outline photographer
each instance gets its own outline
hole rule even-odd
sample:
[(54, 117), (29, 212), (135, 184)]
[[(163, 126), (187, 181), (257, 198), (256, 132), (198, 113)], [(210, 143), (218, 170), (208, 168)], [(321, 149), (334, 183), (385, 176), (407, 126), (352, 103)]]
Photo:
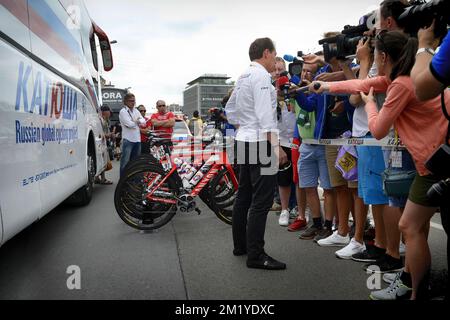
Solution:
[[(439, 51), (436, 55), (432, 55), (441, 40), (435, 37), (434, 33), (435, 21), (433, 21), (433, 25), (428, 28), (420, 30), (418, 34), (419, 46), (419, 50), (416, 56), (416, 62), (411, 73), (411, 78), (413, 79), (416, 89), (416, 96), (422, 101), (433, 98), (441, 94), (450, 83), (450, 33), (447, 33), (440, 47)], [(441, 206), (441, 216), (442, 224), (448, 237), (450, 227), (449, 225), (450, 219), (449, 215), (450, 211), (448, 198), (445, 204)], [(448, 260), (450, 255), (449, 251), (450, 247), (449, 237), (447, 243), (447, 265), (449, 265)], [(447, 103), (447, 112), (450, 113), (449, 105)]]
[(235, 136), (236, 128), (231, 124), (228, 121), (225, 110), (226, 105), (231, 96), (232, 92), (233, 94), (233, 89), (230, 89), (227, 95), (223, 98), (221, 103), (223, 112), (221, 115), (222, 118), (225, 123), (224, 126), (223, 132), (223, 136)]
[[(408, 151), (403, 149), (391, 154), (392, 148), (368, 146), (357, 146), (358, 158), (358, 196), (355, 196), (355, 207), (356, 221), (355, 236), (349, 246), (336, 253), (339, 256), (349, 256), (356, 261), (368, 262), (366, 270), (372, 272), (375, 268), (382, 272), (396, 272), (402, 269), (403, 265), (400, 255), (403, 248), (400, 244), (400, 233), (398, 226), (402, 213), (407, 201), (407, 196), (402, 197), (386, 196), (381, 177), (385, 169), (389, 168), (390, 172), (403, 172), (414, 170), (414, 163)], [(382, 29), (377, 32), (394, 31), (403, 31), (398, 19), (407, 6), (406, 2), (399, 0), (386, 0), (381, 3), (377, 25)], [(375, 49), (372, 43), (372, 36), (365, 40), (361, 40), (357, 47), (356, 55), (360, 63), (359, 80), (378, 76), (377, 64), (373, 62)], [(367, 115), (361, 97), (359, 94), (350, 96), (350, 101), (355, 108), (352, 135), (359, 138), (371, 138), (372, 134), (369, 129)], [(367, 215), (367, 208), (363, 205), (371, 205), (375, 227), (375, 240), (373, 244), (364, 243), (364, 232)], [(371, 299), (391, 299), (396, 297), (396, 292), (387, 290), (371, 292)], [(378, 92), (375, 96), (379, 110), (383, 106), (386, 96), (385, 92)], [(360, 250), (365, 247), (365, 251), (351, 255), (352, 251)], [(403, 277), (407, 278), (408, 270), (406, 265)], [(388, 135), (393, 138), (395, 137), (394, 129)], [(395, 154), (400, 161), (391, 161)], [(374, 29), (365, 34), (369, 35), (374, 34)]]
[[(425, 163), (446, 138), (448, 123), (441, 111), (441, 102), (439, 98), (422, 102), (417, 100), (412, 80), (409, 75), (414, 64), (417, 47), (417, 40), (397, 31), (379, 33), (376, 39), (375, 61), (377, 65), (379, 76), (365, 80), (352, 80), (342, 82), (320, 83), (320, 87), (317, 91), (312, 83), (310, 90), (319, 93), (328, 92), (337, 94), (342, 93), (361, 94), (368, 117), (370, 131), (375, 138), (381, 139), (388, 135), (390, 128), (394, 125), (403, 142), (412, 156), (418, 172), (411, 187), (406, 207), (398, 226), (405, 236), (406, 244), (406, 261), (411, 274), (412, 290), (408, 290), (412, 299), (422, 298), (427, 294), (426, 277), (431, 265), (431, 258), (427, 240), (430, 220), (437, 208), (427, 197), (427, 192), (431, 186), (443, 178), (432, 174), (425, 168)], [(387, 92), (387, 96), (382, 108), (378, 111), (373, 92)], [(408, 294), (407, 285), (408, 279), (402, 278), (404, 292)], [(446, 104), (450, 103), (450, 92), (445, 92)]]

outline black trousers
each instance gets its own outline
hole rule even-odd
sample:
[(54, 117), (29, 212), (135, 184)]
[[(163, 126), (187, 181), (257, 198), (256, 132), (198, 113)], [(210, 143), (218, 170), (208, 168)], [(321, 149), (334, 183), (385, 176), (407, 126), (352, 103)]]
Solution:
[[(264, 252), (264, 236), (266, 227), (267, 215), (273, 203), (274, 193), (274, 187), (277, 183), (276, 174), (267, 174), (266, 170), (271, 164), (263, 164), (272, 154), (269, 142), (253, 143), (243, 142), (237, 141), (238, 163), (240, 167), (239, 186), (235, 203), (233, 208), (232, 225), (234, 248), (241, 251), (247, 250), (248, 256), (248, 260), (257, 260)], [(240, 150), (245, 150), (245, 156), (240, 155)], [(266, 156), (262, 157), (259, 152), (264, 152)]]

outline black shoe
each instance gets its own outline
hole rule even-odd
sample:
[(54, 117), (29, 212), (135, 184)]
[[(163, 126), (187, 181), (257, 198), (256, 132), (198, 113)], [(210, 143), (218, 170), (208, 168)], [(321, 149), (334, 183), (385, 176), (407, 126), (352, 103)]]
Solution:
[(330, 229), (324, 227), (319, 231), (318, 232), (316, 236), (315, 236), (313, 241), (317, 243), (319, 241), (323, 239), (327, 238), (333, 234), (333, 231)]
[(246, 250), (238, 249), (234, 249), (233, 251), (233, 255), (236, 256), (242, 256), (247, 254), (247, 251)]
[(373, 245), (366, 244), (366, 250), (361, 253), (354, 254), (352, 257), (352, 260), (360, 262), (375, 262), (384, 256), (384, 255), (386, 251), (387, 250), (379, 248)]
[(319, 228), (313, 225), (312, 225), (309, 227), (300, 234), (299, 239), (306, 240), (311, 240), (315, 238), (319, 232), (320, 230), (321, 232), (322, 228)]
[(368, 264), (364, 268), (366, 272), (377, 273), (395, 273), (401, 271), (403, 268), (403, 264), (401, 259), (397, 259), (386, 254), (384, 254), (380, 259), (373, 263)]
[(286, 264), (283, 263), (276, 260), (265, 254), (264, 253), (259, 260), (247, 260), (247, 267), (250, 268), (260, 269), (271, 270), (282, 270), (286, 269)]

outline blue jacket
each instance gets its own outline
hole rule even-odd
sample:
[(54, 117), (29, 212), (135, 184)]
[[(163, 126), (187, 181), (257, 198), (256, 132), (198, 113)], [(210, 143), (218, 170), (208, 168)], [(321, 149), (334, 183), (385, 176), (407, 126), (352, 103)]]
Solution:
[[(316, 125), (314, 135), (314, 139), (322, 139), (324, 133), (326, 114), (327, 107), (330, 105), (332, 96), (328, 94), (314, 94), (306, 95), (302, 92), (300, 92), (296, 95), (296, 99), (300, 107), (304, 110), (308, 112), (316, 111)], [(353, 115), (354, 111), (354, 107), (349, 103), (348, 97), (346, 97), (344, 101), (345, 111), (350, 124), (352, 124)], [(322, 73), (326, 72), (330, 72), (331, 67), (328, 65), (319, 70), (316, 76)]]

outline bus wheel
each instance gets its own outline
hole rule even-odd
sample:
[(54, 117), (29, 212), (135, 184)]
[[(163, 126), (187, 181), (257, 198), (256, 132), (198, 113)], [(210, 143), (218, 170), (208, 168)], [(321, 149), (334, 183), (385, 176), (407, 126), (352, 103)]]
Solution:
[(93, 151), (89, 148), (87, 156), (88, 180), (86, 184), (75, 192), (75, 193), (68, 198), (67, 203), (74, 206), (84, 206), (89, 204), (92, 198), (94, 185), (94, 180), (96, 171), (95, 164), (95, 160)]

